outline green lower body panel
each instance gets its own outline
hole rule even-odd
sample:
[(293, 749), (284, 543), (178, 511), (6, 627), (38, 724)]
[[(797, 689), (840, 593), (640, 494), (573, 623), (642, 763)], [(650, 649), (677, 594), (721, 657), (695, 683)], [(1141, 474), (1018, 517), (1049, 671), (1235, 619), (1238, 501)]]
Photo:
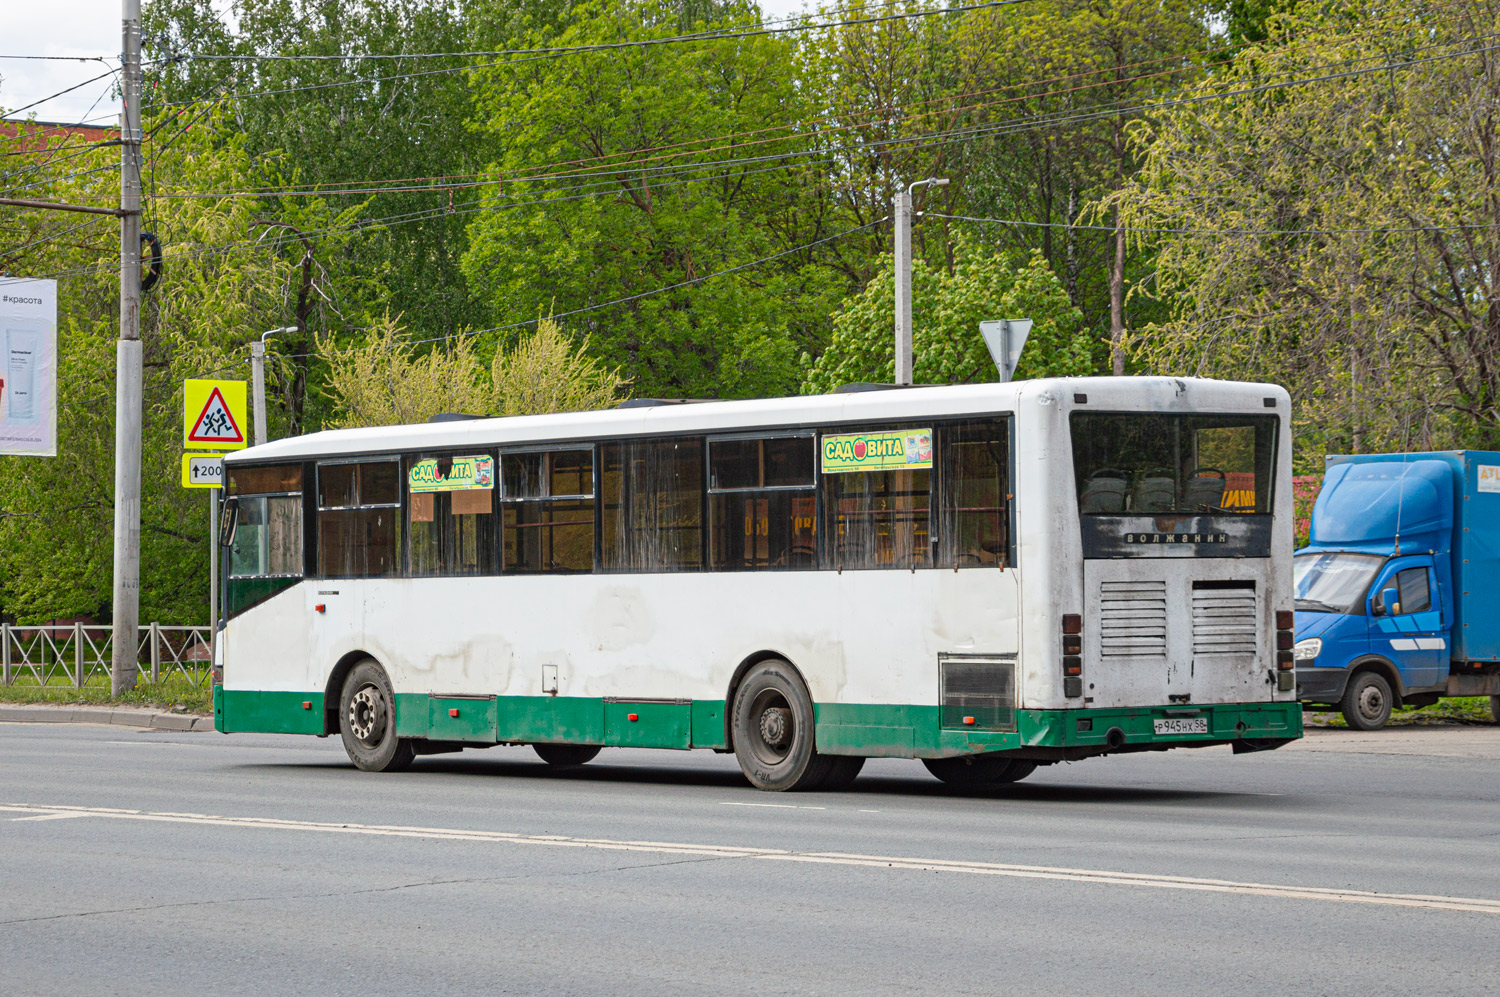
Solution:
[[(821, 753), (874, 757), (942, 757), (1033, 748), (1074, 749), (1082, 756), (1112, 746), (1143, 747), (1183, 747), (1246, 741), (1290, 740), (1302, 736), (1302, 706), (1295, 702), (1066, 710), (1015, 710), (1014, 730), (944, 728), (939, 706), (860, 704), (820, 704), (815, 706), (815, 740)], [(537, 696), (509, 697), (446, 696), (402, 693), (396, 696), (397, 730), (401, 736), (476, 743), (567, 743), (660, 748), (727, 748), (724, 701), (676, 701)], [(215, 725), (219, 731), (323, 734), (323, 693), (230, 691), (216, 687), (214, 694)], [(1156, 720), (1203, 719), (1204, 733), (1156, 732)]]
[[(1111, 732), (1117, 728), (1128, 746), (1188, 746), (1244, 740), (1294, 739), (1303, 735), (1300, 704), (1292, 703), (1206, 705), (1198, 707), (1153, 707), (1069, 710), (1016, 710), (1014, 731), (943, 728), (939, 707), (844, 704), (822, 704), (816, 707), (816, 741), (819, 752), (874, 757), (944, 757), (1027, 748), (1090, 749), (1108, 746)], [(1206, 733), (1155, 733), (1155, 720), (1205, 718)]]
[(254, 732), (312, 734), (324, 734), (324, 694), (320, 692), (276, 692), (231, 690), (215, 687), (215, 728), (222, 732)]

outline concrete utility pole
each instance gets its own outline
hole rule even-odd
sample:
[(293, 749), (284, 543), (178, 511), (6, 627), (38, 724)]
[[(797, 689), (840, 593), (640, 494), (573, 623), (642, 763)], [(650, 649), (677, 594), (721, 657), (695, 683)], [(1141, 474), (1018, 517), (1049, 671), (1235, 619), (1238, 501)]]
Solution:
[(911, 291), (911, 234), (914, 191), (919, 186), (946, 186), (950, 181), (945, 178), (933, 178), (912, 183), (904, 190), (898, 190), (894, 196), (895, 314), (895, 384), (908, 385), (913, 384), (913, 337)]
[(266, 416), (264, 372), (264, 362), (267, 339), (274, 334), (297, 331), (297, 326), (276, 328), (264, 332), (259, 339), (251, 342), (252, 362), (254, 441), (256, 447), (265, 444), (268, 439)]
[(141, 81), (140, 0), (123, 0), (121, 154), (120, 331), (117, 346), (117, 385), (114, 517), (112, 688), (114, 697), (133, 688), (136, 682), (139, 609), (140, 482), (142, 455), (142, 347), (139, 330), (141, 285), (140, 254)]

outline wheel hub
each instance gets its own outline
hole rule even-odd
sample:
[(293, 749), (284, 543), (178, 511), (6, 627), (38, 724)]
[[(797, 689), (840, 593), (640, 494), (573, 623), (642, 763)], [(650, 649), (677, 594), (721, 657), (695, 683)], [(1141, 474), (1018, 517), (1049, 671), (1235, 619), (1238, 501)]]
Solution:
[(1359, 704), (1360, 712), (1366, 717), (1373, 719), (1377, 717), (1382, 713), (1384, 706), (1383, 697), (1380, 691), (1373, 687), (1367, 687), (1360, 691)]
[(383, 698), (373, 686), (365, 686), (358, 690), (351, 699), (348, 716), (351, 731), (358, 740), (368, 743), (377, 743), (384, 737), (386, 720)]
[(778, 749), (785, 747), (791, 736), (791, 723), (790, 710), (778, 707), (764, 709), (760, 718), (760, 731), (762, 738), (768, 746)]

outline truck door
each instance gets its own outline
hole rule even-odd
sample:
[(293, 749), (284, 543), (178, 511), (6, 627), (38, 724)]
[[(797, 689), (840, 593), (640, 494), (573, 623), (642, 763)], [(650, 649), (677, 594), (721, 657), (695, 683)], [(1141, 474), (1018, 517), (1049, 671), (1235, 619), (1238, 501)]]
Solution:
[[(1402, 673), (1403, 680), (1409, 689), (1421, 689), (1446, 683), (1449, 658), (1447, 635), (1443, 629), (1441, 607), (1430, 556), (1394, 558), (1382, 572), (1369, 594), (1369, 609), (1372, 621), (1371, 650), (1388, 655)], [(1392, 605), (1381, 607), (1381, 593), (1394, 588), (1398, 596)]]

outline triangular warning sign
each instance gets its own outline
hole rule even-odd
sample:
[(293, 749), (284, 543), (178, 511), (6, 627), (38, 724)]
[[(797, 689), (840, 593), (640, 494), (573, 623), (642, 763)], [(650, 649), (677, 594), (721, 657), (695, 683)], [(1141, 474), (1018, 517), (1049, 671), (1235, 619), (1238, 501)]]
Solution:
[(188, 437), (188, 442), (228, 444), (245, 442), (244, 434), (235, 420), (218, 387), (214, 387), (200, 414), (195, 421)]

